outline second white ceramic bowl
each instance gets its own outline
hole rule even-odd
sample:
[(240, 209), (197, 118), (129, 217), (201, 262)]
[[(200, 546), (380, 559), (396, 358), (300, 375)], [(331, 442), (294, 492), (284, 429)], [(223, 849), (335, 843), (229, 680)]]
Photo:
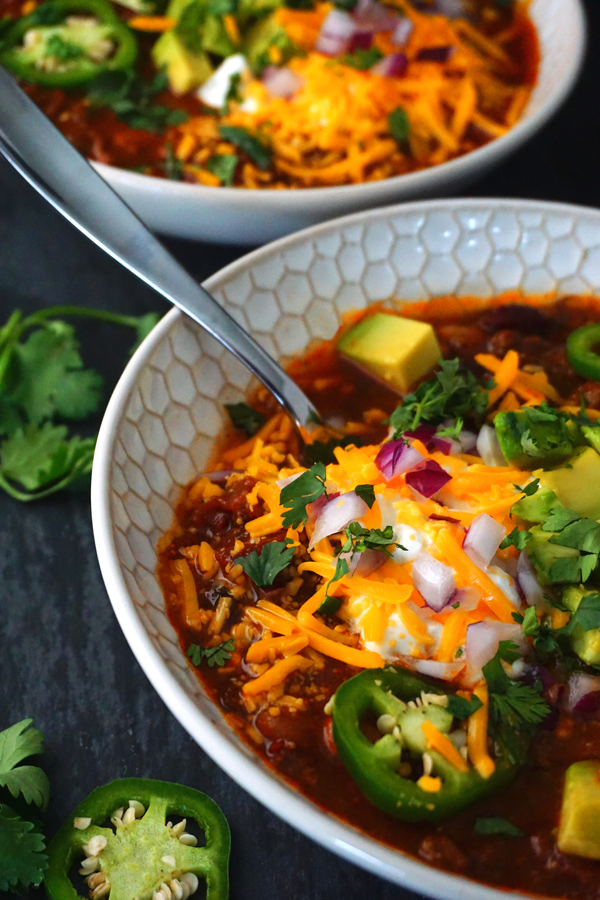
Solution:
[(585, 44), (585, 21), (581, 0), (532, 0), (529, 12), (538, 32), (541, 50), (539, 78), (524, 116), (506, 135), (466, 155), (435, 167), (380, 181), (339, 187), (292, 190), (250, 190), (192, 185), (146, 176), (96, 163), (99, 172), (153, 230), (176, 237), (239, 244), (260, 244), (329, 218), (358, 210), (414, 198), (450, 194), (486, 172), (531, 138), (556, 111), (573, 86), (583, 59)]
[[(125, 636), (144, 671), (165, 703), (198, 744), (236, 781), (279, 816), (332, 851), (396, 883), (445, 900), (507, 900), (505, 893), (434, 869), (385, 846), (318, 808), (280, 779), (237, 737), (205, 693), (186, 661), (167, 616), (156, 572), (156, 542), (172, 523), (174, 507), (182, 487), (204, 469), (226, 418), (224, 404), (242, 400), (253, 382), (247, 370), (207, 334), (174, 309), (151, 333), (129, 363), (109, 404), (98, 439), (92, 479), (92, 514), (97, 551), (108, 593)], [(488, 297), (512, 289), (529, 294), (600, 293), (600, 212), (581, 208), (524, 201), (480, 200), (476, 201), (431, 201), (361, 213), (315, 227), (249, 254), (212, 277), (206, 284), (219, 301), (273, 356), (284, 362), (317, 341), (334, 336), (344, 312), (392, 297), (413, 300), (448, 294)]]

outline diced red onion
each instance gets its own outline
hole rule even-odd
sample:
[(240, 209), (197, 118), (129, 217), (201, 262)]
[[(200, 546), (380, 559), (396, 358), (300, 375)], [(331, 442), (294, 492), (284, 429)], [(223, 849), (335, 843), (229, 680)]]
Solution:
[(285, 99), (290, 97), (299, 90), (303, 83), (301, 78), (289, 68), (270, 65), (265, 68), (261, 78), (263, 85), (271, 96)]
[(440, 490), (451, 480), (451, 476), (434, 460), (427, 460), (418, 468), (407, 473), (406, 478), (406, 482), (408, 486), (415, 490), (424, 497), (430, 498)]
[(536, 570), (525, 551), (521, 551), (518, 558), (516, 580), (526, 603), (531, 606), (542, 607), (545, 603), (543, 590), (537, 578)]
[(408, 471), (424, 461), (423, 455), (400, 439), (401, 440), (389, 441), (383, 444), (375, 459), (375, 463), (385, 479), (388, 481), (400, 474)]
[(494, 428), (488, 425), (483, 425), (478, 434), (476, 444), (477, 450), (485, 465), (499, 467), (508, 465), (504, 457)]
[(341, 492), (337, 491), (338, 492), (331, 492), (323, 494), (315, 501), (307, 505), (307, 509), (310, 521), (315, 522), (326, 505), (331, 501), (339, 497)]
[(514, 641), (522, 651), (526, 652), (526, 643), (521, 627), (517, 624), (513, 625), (498, 622), (488, 619), (482, 622), (472, 624), (467, 627), (466, 648), (467, 665), (466, 678), (469, 684), (473, 684), (482, 678), (482, 669), (495, 655), (498, 650), (500, 641)]
[(456, 591), (456, 586), (453, 569), (433, 557), (426, 551), (421, 551), (414, 560), (412, 566), (412, 578), (414, 587), (421, 595), (428, 606), (436, 612), (440, 612), (448, 603)]
[(350, 575), (357, 575), (363, 577), (367, 577), (378, 569), (385, 563), (387, 556), (384, 552), (370, 549), (368, 549), (360, 553), (350, 553), (340, 554), (340, 558), (344, 559), (348, 562)]
[[(568, 711), (586, 711), (587, 702), (584, 702), (587, 696), (600, 692), (600, 676), (595, 676), (582, 673), (577, 673), (570, 676), (568, 684), (568, 692), (564, 702), (564, 706)], [(579, 705), (583, 702), (584, 710), (580, 710)]]
[(434, 660), (416, 659), (405, 657), (406, 662), (410, 665), (411, 668), (423, 675), (449, 681), (453, 680), (456, 676), (465, 667), (465, 661), (460, 661), (448, 663), (444, 663)]
[(357, 25), (349, 14), (341, 10), (333, 9), (328, 14), (323, 21), (315, 47), (317, 51), (326, 55), (334, 56), (348, 51), (351, 40), (357, 30)]
[(581, 714), (588, 715), (598, 712), (600, 708), (600, 688), (599, 690), (593, 691), (585, 695), (579, 700), (574, 709), (574, 711)]
[(476, 448), (477, 440), (477, 435), (472, 432), (464, 430), (460, 432), (457, 439), (464, 453), (470, 453)]
[(447, 62), (451, 55), (454, 48), (450, 46), (441, 47), (423, 48), (417, 52), (416, 61), (422, 61), (437, 62), (442, 64)]
[(409, 18), (401, 18), (398, 22), (394, 31), (390, 37), (392, 44), (399, 47), (405, 47), (409, 40), (414, 29), (414, 24)]
[(452, 605), (459, 603), (462, 611), (472, 611), (478, 607), (480, 600), (480, 593), (476, 590), (472, 588), (462, 588), (457, 590), (452, 599)]
[(401, 77), (405, 72), (408, 65), (408, 59), (404, 53), (395, 53), (381, 59), (369, 70), (374, 74), (384, 77)]
[(488, 514), (483, 513), (476, 516), (468, 529), (463, 545), (463, 550), (475, 564), (481, 568), (487, 568), (495, 555), (500, 544), (506, 535), (506, 529)]
[(369, 508), (365, 501), (352, 491), (329, 500), (320, 512), (316, 521), (314, 532), (309, 545), (309, 551), (323, 538), (341, 531), (351, 522), (356, 520), (367, 513)]
[(368, 50), (372, 46), (373, 38), (373, 31), (358, 31), (352, 36), (350, 44), (349, 52), (353, 52), (357, 50)]
[(418, 425), (414, 431), (407, 431), (403, 433), (403, 437), (408, 440), (417, 439), (427, 446), (435, 435), (436, 431), (433, 426), (422, 423)]

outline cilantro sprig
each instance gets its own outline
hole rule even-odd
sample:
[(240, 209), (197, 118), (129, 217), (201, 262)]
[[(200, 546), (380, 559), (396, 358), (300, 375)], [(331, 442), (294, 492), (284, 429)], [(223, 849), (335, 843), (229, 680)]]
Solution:
[(58, 317), (73, 316), (92, 318), (131, 328), (140, 342), (157, 322), (155, 314), (137, 317), (71, 306), (55, 306), (25, 317), (16, 310), (0, 330), (0, 437), (4, 438), (0, 446), (0, 487), (15, 499), (26, 502), (45, 497), (59, 490), (84, 484), (91, 471), (95, 439), (69, 435), (66, 423), (84, 420), (97, 411), (101, 401), (102, 378), (95, 371), (85, 368), (73, 327)]
[(454, 717), (462, 721), (467, 719), (483, 705), (481, 700), (474, 694), (468, 699), (455, 695), (449, 695), (447, 709)]
[(578, 557), (566, 557), (555, 560), (550, 567), (548, 575), (552, 582), (584, 582), (588, 580), (593, 571), (597, 568), (600, 556), (600, 524), (594, 520), (580, 516), (571, 510), (558, 506), (552, 508), (546, 520), (541, 527), (544, 532), (554, 532), (550, 538), (549, 543), (578, 550), (580, 554)]
[[(355, 553), (361, 553), (367, 550), (374, 550), (385, 553), (387, 557), (391, 555), (390, 547), (406, 549), (394, 541), (393, 526), (387, 526), (383, 529), (367, 529), (358, 522), (351, 522), (345, 529), (346, 538), (343, 544), (334, 551), (337, 558), (335, 573), (327, 584), (325, 600), (316, 611), (328, 614), (334, 613), (342, 602), (328, 594), (331, 585), (346, 575), (349, 571), (348, 556), (351, 560)], [(361, 488), (372, 487), (363, 484)]]
[(233, 639), (230, 639), (212, 647), (206, 647), (193, 643), (188, 648), (186, 655), (195, 667), (199, 667), (204, 661), (211, 668), (224, 666), (229, 660), (235, 648), (235, 643)]
[[(48, 864), (44, 838), (37, 825), (20, 815), (8, 804), (0, 802), (0, 891), (13, 891), (20, 894), (26, 889), (40, 884)], [(43, 753), (43, 735), (39, 730), (31, 727), (32, 719), (25, 719), (0, 732), (0, 786), (21, 803), (36, 806), (42, 811), (46, 808), (49, 798), (49, 782), (42, 769), (33, 765), (21, 765), (29, 757)]]
[(226, 404), (225, 407), (235, 428), (245, 431), (250, 436), (254, 435), (265, 423), (266, 419), (264, 415), (247, 404), (243, 402), (233, 404)]
[(515, 527), (503, 540), (499, 545), (500, 549), (505, 549), (513, 545), (519, 551), (523, 550), (532, 539), (531, 533), (527, 530)]
[(255, 550), (243, 557), (239, 557), (237, 561), (242, 567), (244, 571), (258, 587), (264, 587), (272, 585), (277, 575), (281, 572), (291, 563), (294, 553), (294, 545), (287, 540), (283, 542), (275, 541), (264, 544), (260, 553)]
[(150, 82), (146, 81), (129, 69), (128, 71), (106, 71), (99, 74), (90, 84), (87, 91), (87, 99), (92, 106), (104, 106), (114, 112), (118, 119), (134, 129), (157, 133), (162, 132), (168, 127), (182, 124), (188, 117), (184, 110), (172, 108), (155, 102), (156, 95), (168, 89), (168, 79), (164, 71), (159, 71)]
[(398, 438), (406, 431), (414, 431), (421, 422), (433, 425), (440, 425), (447, 419), (464, 421), (466, 417), (471, 417), (478, 423), (483, 420), (487, 407), (487, 392), (470, 371), (461, 367), (458, 359), (440, 360), (439, 369), (432, 378), (420, 384), (414, 392), (406, 396), (390, 417), (390, 423), (395, 431), (394, 438)]
[(521, 837), (525, 836), (525, 832), (517, 826), (516, 826), (507, 819), (502, 817), (478, 817), (475, 822), (474, 829), (475, 834), (483, 836), (496, 835), (511, 837)]
[(283, 525), (288, 528), (298, 528), (305, 524), (308, 519), (307, 506), (318, 499), (326, 493), (325, 481), (326, 477), (326, 469), (325, 464), (318, 462), (281, 490), (280, 502), (285, 511), (282, 517)]

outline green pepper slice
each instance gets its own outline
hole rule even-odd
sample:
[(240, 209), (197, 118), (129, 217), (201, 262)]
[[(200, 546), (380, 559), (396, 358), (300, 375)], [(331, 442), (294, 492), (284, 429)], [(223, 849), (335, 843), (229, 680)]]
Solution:
[[(402, 719), (407, 703), (421, 697), (421, 692), (450, 695), (452, 691), (447, 687), (397, 667), (389, 666), (384, 668), (365, 670), (342, 684), (335, 693), (332, 710), (333, 738), (341, 759), (359, 788), (374, 805), (392, 816), (411, 822), (422, 821), (437, 822), (457, 813), (475, 802), (500, 790), (510, 782), (524, 761), (529, 741), (525, 736), (515, 736), (515, 747), (511, 746), (512, 761), (504, 752), (495, 758), (496, 769), (486, 780), (472, 766), (468, 773), (461, 773), (435, 750), (427, 750), (433, 764), (431, 775), (441, 777), (442, 785), (437, 793), (425, 791), (414, 781), (398, 773), (402, 744), (394, 741), (392, 734), (387, 734), (375, 743), (370, 742), (360, 726), (369, 717), (386, 715), (396, 717), (402, 738)], [(437, 710), (443, 710), (452, 722), (452, 715), (440, 705)]]
[[(51, 841), (48, 848), (49, 865), (44, 879), (48, 897), (52, 900), (76, 900), (80, 897), (68, 876), (72, 867), (79, 859), (90, 890), (97, 897), (109, 894), (110, 900), (150, 900), (163, 883), (171, 886), (171, 896), (189, 896), (197, 886), (197, 879), (204, 879), (207, 885), (206, 900), (227, 900), (230, 833), (227, 821), (215, 802), (199, 791), (181, 785), (148, 779), (128, 778), (114, 781), (96, 789), (80, 804)], [(168, 819), (174, 815), (195, 820), (205, 833), (206, 843), (204, 847), (192, 846), (193, 840), (183, 831), (181, 822), (172, 827)], [(105, 825), (111, 820), (113, 827)]]
[(567, 357), (572, 368), (579, 374), (592, 380), (600, 382), (600, 355), (594, 351), (594, 347), (600, 347), (600, 323), (592, 323), (581, 327), (572, 332), (567, 339), (566, 344)]
[(121, 20), (107, 0), (52, 0), (40, 6), (29, 15), (16, 21), (5, 33), (0, 48), (0, 62), (24, 81), (52, 87), (68, 88), (89, 82), (104, 71), (123, 70), (131, 68), (137, 56), (137, 42), (132, 32)]

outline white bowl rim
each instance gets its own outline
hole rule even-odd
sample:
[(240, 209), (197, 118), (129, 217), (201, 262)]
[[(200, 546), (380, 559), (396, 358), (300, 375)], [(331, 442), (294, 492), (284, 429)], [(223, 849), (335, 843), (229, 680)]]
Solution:
[[(120, 567), (111, 524), (110, 484), (113, 445), (118, 425), (127, 405), (131, 391), (149, 358), (183, 313), (175, 308), (168, 312), (141, 344), (126, 367), (110, 399), (101, 425), (94, 457), (91, 490), (92, 523), (99, 564), (110, 601), (120, 626), (139, 664), (162, 700), (182, 726), (199, 745), (233, 780), (281, 819), (327, 849), (364, 869), (401, 886), (441, 900), (507, 900), (532, 900), (533, 895), (492, 887), (466, 877), (442, 871), (377, 841), (313, 803), (263, 764), (259, 757), (250, 758), (230, 743), (194, 703), (155, 648), (138, 616)], [(600, 222), (600, 211), (590, 207), (546, 201), (499, 198), (456, 199), (415, 201), (356, 213), (324, 222), (276, 240), (245, 255), (217, 272), (203, 283), (208, 290), (214, 290), (223, 279), (233, 277), (252, 263), (268, 257), (273, 250), (279, 250), (326, 232), (400, 214), (417, 214), (421, 211), (505, 211), (507, 207), (517, 212), (542, 212), (549, 214), (594, 217)]]
[(217, 189), (225, 202), (235, 200), (242, 208), (255, 206), (257, 193), (275, 208), (314, 202), (324, 203), (354, 199), (360, 192), (365, 200), (380, 193), (386, 185), (392, 193), (394, 187), (400, 186), (413, 194), (420, 190), (434, 190), (440, 183), (466, 176), (471, 165), (476, 170), (514, 151), (537, 132), (556, 112), (573, 88), (582, 68), (587, 44), (587, 21), (583, 0), (572, 0), (575, 18), (577, 52), (573, 56), (568, 75), (550, 98), (530, 117), (520, 119), (507, 133), (472, 151), (447, 162), (427, 168), (381, 180), (348, 185), (284, 190), (263, 188), (258, 191), (233, 187), (215, 187), (178, 182), (142, 174), (102, 163), (93, 162), (100, 174), (117, 188), (164, 194), (171, 200), (185, 198), (189, 200), (195, 191), (199, 201), (213, 195)]

